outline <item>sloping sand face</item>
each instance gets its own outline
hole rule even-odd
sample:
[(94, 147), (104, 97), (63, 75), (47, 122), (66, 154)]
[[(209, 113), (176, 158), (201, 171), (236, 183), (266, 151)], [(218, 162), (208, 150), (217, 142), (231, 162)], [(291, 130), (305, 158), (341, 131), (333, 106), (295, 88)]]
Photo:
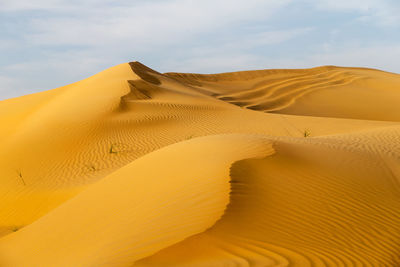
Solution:
[(269, 70), (206, 75), (174, 73), (161, 74), (136, 61), (114, 67), (85, 80), (57, 89), (0, 102), (0, 204), (0, 266), (310, 266), (400, 266), (400, 93), (400, 76), (371, 69), (326, 67), (303, 70)]

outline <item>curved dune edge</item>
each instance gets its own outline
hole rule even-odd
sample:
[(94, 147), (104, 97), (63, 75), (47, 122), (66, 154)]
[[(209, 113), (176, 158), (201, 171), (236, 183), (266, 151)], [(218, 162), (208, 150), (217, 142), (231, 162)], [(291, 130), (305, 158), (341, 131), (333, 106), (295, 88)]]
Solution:
[[(193, 86), (152, 70), (137, 62), (118, 65), (79, 82), (52, 90), (0, 102), (0, 218), (0, 237), (27, 226), (88, 187), (136, 159), (165, 146), (195, 137), (220, 134), (240, 133), (287, 137), (302, 137), (307, 130), (311, 137), (324, 135), (341, 134), (385, 127), (400, 124), (395, 122), (356, 120), (274, 114), (255, 111), (239, 107), (212, 95), (218, 93), (223, 94), (228, 91), (249, 88), (259, 83), (265, 84), (275, 72), (256, 71), (245, 74), (232, 74), (235, 79), (228, 75), (221, 83), (217, 80), (216, 84), (205, 83), (200, 86)], [(394, 111), (385, 113), (386, 116), (400, 114), (398, 102), (394, 96), (395, 106), (385, 102), (385, 107), (389, 107)], [(362, 109), (366, 112), (374, 114), (377, 106), (372, 104)], [(384, 73), (369, 71), (367, 75), (377, 75), (381, 81)], [(284, 75), (280, 79), (284, 82), (288, 77)], [(336, 108), (330, 110), (340, 112), (344, 110)], [(371, 92), (372, 98), (379, 98)], [(324, 107), (327, 103), (321, 102)]]
[(183, 74), (162, 74), (136, 62), (116, 66), (77, 83), (49, 91), (0, 102), (0, 236), (8, 235), (0, 239), (0, 266), (11, 267), (41, 266), (326, 266), (398, 266), (400, 262), (400, 114), (400, 75), (367, 69), (326, 67), (304, 70), (270, 70), (211, 75)]
[(274, 142), (275, 155), (260, 159), (245, 159), (234, 163), (231, 169), (232, 189), (230, 202), (222, 218), (211, 228), (135, 263), (134, 267), (167, 266), (313, 266), (397, 266), (400, 261), (399, 248), (400, 231), (398, 226), (400, 222), (400, 183), (399, 168), (400, 160), (389, 156), (382, 158), (345, 150), (346, 145), (333, 145), (318, 143), (318, 139), (307, 142), (279, 141)]
[(118, 170), (30, 225), (0, 240), (0, 261), (3, 266), (128, 266), (137, 260), (150, 255), (162, 249), (209, 228), (222, 216), (229, 201), (230, 186), (229, 181), (229, 168), (233, 162), (247, 158), (263, 157), (273, 154), (272, 143), (262, 138), (245, 135), (222, 135), (194, 139), (169, 146), (147, 155)]

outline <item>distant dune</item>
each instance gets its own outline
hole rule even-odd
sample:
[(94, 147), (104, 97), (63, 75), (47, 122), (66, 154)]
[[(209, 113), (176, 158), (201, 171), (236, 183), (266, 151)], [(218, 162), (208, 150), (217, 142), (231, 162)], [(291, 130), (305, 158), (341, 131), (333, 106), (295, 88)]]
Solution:
[(327, 66), (308, 69), (250, 71), (216, 74), (160, 73), (136, 61), (113, 67), (82, 81), (53, 90), (0, 101), (0, 266), (6, 267), (197, 266), (400, 266), (400, 75), (371, 69)]

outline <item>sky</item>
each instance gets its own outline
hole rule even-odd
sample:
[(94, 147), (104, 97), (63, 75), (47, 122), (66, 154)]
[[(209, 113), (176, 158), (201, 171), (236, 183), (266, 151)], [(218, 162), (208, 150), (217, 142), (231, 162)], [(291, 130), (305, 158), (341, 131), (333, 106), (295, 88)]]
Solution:
[(118, 64), (137, 60), (158, 71), (210, 73), (273, 68), (305, 68), (326, 65), (369, 67), (400, 73), (400, 0), (203, 0), (12, 0), (0, 0), (0, 100), (59, 87), (85, 78)]

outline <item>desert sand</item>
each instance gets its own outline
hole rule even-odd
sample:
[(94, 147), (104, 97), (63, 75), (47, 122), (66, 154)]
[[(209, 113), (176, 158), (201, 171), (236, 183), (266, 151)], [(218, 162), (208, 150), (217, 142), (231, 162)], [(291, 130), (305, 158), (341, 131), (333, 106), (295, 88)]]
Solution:
[(159, 73), (136, 61), (113, 67), (84, 80), (60, 88), (6, 100), (0, 102), (0, 251), (0, 267), (193, 266), (400, 266), (400, 75), (372, 69), (328, 66), (306, 69), (267, 70), (214, 74)]

